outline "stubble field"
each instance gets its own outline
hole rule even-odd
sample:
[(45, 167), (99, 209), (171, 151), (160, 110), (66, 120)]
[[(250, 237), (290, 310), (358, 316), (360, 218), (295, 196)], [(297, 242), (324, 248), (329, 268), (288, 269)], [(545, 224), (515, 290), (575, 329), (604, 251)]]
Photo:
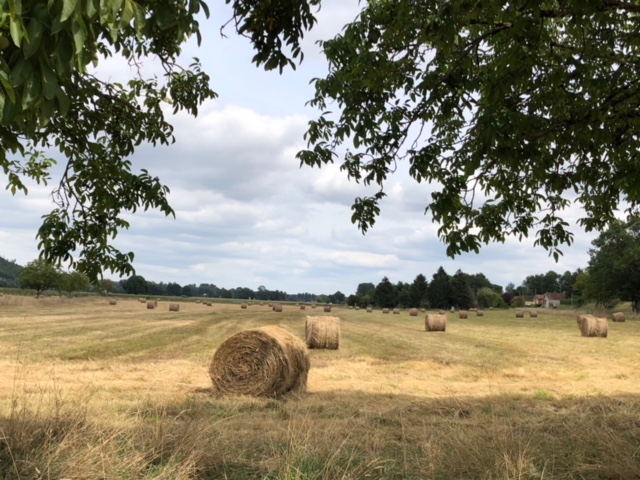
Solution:
[(516, 319), (513, 311), (491, 311), (464, 321), (450, 314), (446, 333), (424, 333), (424, 314), (416, 318), (404, 311), (399, 315), (334, 308), (332, 314), (342, 318), (340, 350), (334, 351), (312, 350), (307, 394), (282, 399), (218, 398), (212, 394), (207, 368), (216, 347), (236, 331), (277, 323), (303, 339), (306, 315), (322, 315), (321, 310), (285, 304), (282, 314), (256, 304), (243, 311), (238, 304), (201, 305), (182, 301), (179, 312), (170, 312), (166, 301), (153, 310), (131, 298), (110, 307), (106, 299), (44, 299), (0, 297), (0, 478), (7, 479), (463, 479), (640, 479), (640, 320), (609, 324), (609, 338), (581, 338), (573, 314), (547, 313), (534, 318)]

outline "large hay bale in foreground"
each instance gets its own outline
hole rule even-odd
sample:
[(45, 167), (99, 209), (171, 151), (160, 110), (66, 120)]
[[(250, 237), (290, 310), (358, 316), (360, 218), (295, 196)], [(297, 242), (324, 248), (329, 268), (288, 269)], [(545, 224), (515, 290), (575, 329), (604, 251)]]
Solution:
[(446, 315), (434, 314), (427, 314), (425, 317), (425, 331), (429, 332), (434, 331), (440, 331), (444, 332), (446, 329), (446, 323), (447, 319)]
[(178, 312), (180, 307), (178, 303), (170, 303), (169, 306), (169, 311), (173, 311)]
[(412, 309), (411, 309), (409, 313), (411, 317), (412, 316), (417, 316), (418, 314), (418, 309), (414, 309), (416, 308)]
[(592, 315), (586, 314), (582, 314), (577, 316), (577, 324), (580, 329), (581, 327), (582, 322), (589, 318), (596, 318)]
[(462, 319), (467, 319), (468, 317), (468, 312), (464, 311), (460, 311), (459, 314), (459, 318)]
[(522, 311), (517, 311), (515, 315), (516, 318), (524, 318), (524, 312)]
[(325, 306), (324, 308), (324, 312), (327, 313), (331, 312), (331, 306)]
[(624, 313), (620, 312), (617, 312), (612, 314), (612, 321), (615, 322), (625, 322), (626, 319)]
[(306, 346), (299, 338), (278, 326), (267, 326), (237, 333), (222, 343), (213, 356), (209, 368), (209, 373), (213, 383), (214, 390), (225, 395), (245, 395), (277, 398), (287, 394), (305, 391), (310, 364)]
[(330, 349), (335, 350), (339, 348), (340, 336), (340, 320), (338, 317), (328, 316), (315, 317), (307, 316), (305, 326), (305, 336), (307, 347), (315, 349)]
[(282, 305), (278, 304), (273, 306), (273, 311), (278, 312), (282, 312), (283, 310), (283, 309)]
[(154, 309), (156, 306), (156, 302), (152, 301), (147, 301), (146, 304), (146, 308), (149, 309)]
[(579, 320), (579, 328), (583, 337), (599, 337), (606, 338), (608, 335), (608, 323), (606, 318), (601, 318), (590, 315), (583, 315), (581, 320)]

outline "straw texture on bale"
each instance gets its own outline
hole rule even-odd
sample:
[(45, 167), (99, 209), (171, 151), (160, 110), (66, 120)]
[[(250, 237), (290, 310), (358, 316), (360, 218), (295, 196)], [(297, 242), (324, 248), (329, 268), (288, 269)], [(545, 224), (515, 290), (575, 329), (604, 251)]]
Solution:
[(110, 299), (109, 301), (109, 305), (115, 305), (117, 304), (117, 300), (115, 299)]
[(583, 314), (577, 316), (577, 324), (580, 329), (581, 327), (581, 325), (584, 320), (588, 318), (595, 318), (593, 315)]
[(382, 311), (383, 314), (387, 314), (391, 312), (390, 311), (388, 308), (384, 308)]
[(484, 316), (484, 311), (480, 310), (477, 310), (476, 312), (476, 316)]
[(177, 303), (170, 303), (169, 306), (169, 311), (173, 311), (178, 312), (180, 307), (181, 306)]
[(608, 323), (606, 318), (600, 318), (589, 315), (583, 315), (579, 325), (580, 330), (583, 337), (601, 337), (606, 338), (608, 335)]
[(242, 305), (241, 303), (241, 309), (246, 309), (248, 308), (247, 304), (243, 303)]
[(290, 393), (305, 392), (310, 364), (306, 346), (299, 338), (278, 326), (267, 326), (237, 333), (222, 343), (213, 356), (209, 368), (209, 373), (213, 383), (214, 390), (224, 395), (243, 395), (278, 398)]
[(625, 322), (625, 317), (624, 313), (620, 312), (617, 312), (612, 314), (612, 321), (615, 322)]
[(467, 319), (468, 317), (468, 312), (464, 311), (460, 311), (459, 314), (459, 318), (462, 319)]
[(444, 332), (446, 329), (446, 323), (447, 319), (446, 315), (434, 314), (427, 314), (425, 317), (425, 331), (429, 332), (434, 331), (440, 331)]
[(331, 316), (321, 316), (319, 317), (307, 316), (305, 326), (305, 336), (307, 347), (314, 349), (325, 349), (338, 350), (340, 341), (340, 318)]
[(146, 306), (147, 309), (154, 309), (156, 306), (156, 302), (152, 301), (147, 301)]
[(418, 314), (418, 310), (416, 309), (411, 309), (409, 313), (411, 317), (412, 316), (417, 316)]
[(366, 311), (368, 312), (366, 313), (372, 313), (373, 310), (372, 307), (367, 307)]
[(274, 305), (273, 307), (273, 311), (278, 312), (282, 312), (283, 310), (283, 309), (282, 305)]
[(327, 312), (331, 312), (331, 306), (325, 306), (324, 308), (324, 312), (329, 313)]
[(531, 310), (528, 312), (530, 317), (533, 318), (537, 318), (538, 314), (536, 311), (531, 311)]
[(524, 316), (524, 312), (520, 311), (517, 311), (515, 315), (517, 319), (518, 318), (523, 318)]

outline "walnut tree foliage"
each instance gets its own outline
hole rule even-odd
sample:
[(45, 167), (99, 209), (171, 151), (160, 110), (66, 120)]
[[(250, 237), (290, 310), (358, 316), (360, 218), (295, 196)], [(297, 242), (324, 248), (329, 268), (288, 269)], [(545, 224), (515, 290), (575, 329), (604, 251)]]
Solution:
[[(173, 142), (173, 129), (166, 117), (166, 107), (175, 114), (181, 110), (196, 116), (201, 103), (217, 96), (209, 85), (210, 79), (196, 58), (189, 66), (180, 64), (181, 48), (193, 35), (200, 41), (200, 21), (209, 17), (209, 10), (204, 0), (2, 0), (0, 4), (0, 166), (7, 179), (7, 188), (14, 194), (21, 191), (27, 194), (26, 179), (53, 184), (52, 197), (56, 206), (44, 219), (38, 232), (40, 255), (47, 261), (64, 262), (95, 280), (106, 270), (125, 275), (132, 274), (133, 252), (121, 252), (110, 244), (118, 231), (129, 226), (122, 214), (140, 209), (158, 209), (166, 215), (175, 215), (166, 198), (170, 190), (148, 171), (133, 172), (129, 158), (141, 144), (161, 145)], [(316, 22), (310, 9), (318, 1), (263, 0), (225, 0), (233, 6), (232, 21), (237, 32), (250, 38), (257, 51), (254, 62), (268, 69), (283, 68), (302, 56), (299, 45), (303, 32)], [(124, 84), (107, 81), (92, 74), (91, 65), (115, 54), (122, 55), (132, 67), (133, 78)], [(138, 65), (147, 58), (160, 63), (165, 71), (162, 77), (144, 78)], [(59, 178), (52, 178), (51, 170), (56, 162), (44, 154), (53, 150), (59, 152), (66, 161)]]
[(564, 210), (574, 202), (585, 210), (579, 222), (587, 231), (603, 229), (611, 223), (618, 207), (636, 213), (640, 199), (640, 34), (640, 4), (630, 0), (370, 0), (356, 19), (334, 38), (320, 43), (330, 66), (327, 77), (314, 79), (316, 93), (310, 104), (322, 110), (320, 117), (311, 122), (307, 134), (309, 149), (298, 153), (301, 163), (317, 167), (337, 160), (350, 180), (379, 186), (376, 194), (355, 199), (352, 219), (364, 233), (376, 222), (385, 193), (385, 183), (403, 161), (414, 180), (436, 188), (425, 208), (440, 225), (439, 234), (451, 256), (467, 251), (478, 252), (481, 245), (513, 235), (521, 238), (535, 233), (535, 244), (547, 248), (557, 261), (561, 246), (573, 242)]

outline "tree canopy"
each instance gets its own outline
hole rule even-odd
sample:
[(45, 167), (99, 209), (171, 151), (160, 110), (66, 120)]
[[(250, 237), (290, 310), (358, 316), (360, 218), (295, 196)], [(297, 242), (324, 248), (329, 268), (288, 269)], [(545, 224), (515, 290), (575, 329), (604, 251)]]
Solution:
[[(118, 231), (129, 226), (123, 215), (141, 208), (156, 208), (168, 215), (175, 214), (167, 201), (168, 187), (147, 171), (133, 172), (128, 159), (143, 142), (155, 145), (172, 143), (173, 128), (166, 118), (163, 106), (197, 115), (199, 106), (207, 99), (217, 97), (197, 58), (188, 66), (179, 64), (179, 56), (186, 41), (194, 35), (200, 41), (199, 14), (210, 15), (204, 0), (62, 0), (38, 1), (11, 0), (0, 3), (0, 166), (7, 177), (7, 189), (27, 193), (25, 179), (48, 183), (55, 160), (44, 156), (49, 149), (58, 150), (66, 160), (61, 178), (55, 180), (53, 195), (55, 207), (44, 219), (38, 234), (40, 252), (47, 261), (63, 261), (95, 280), (106, 270), (125, 275), (132, 273), (133, 252), (121, 252), (110, 244)], [(315, 23), (311, 8), (319, 0), (255, 2), (240, 0), (225, 0), (233, 6), (232, 21), (237, 32), (250, 38), (257, 52), (253, 61), (267, 69), (284, 68), (303, 56), (298, 43), (303, 31)], [(122, 55), (132, 66), (133, 78), (124, 84), (101, 79), (92, 73), (90, 65), (115, 54)], [(142, 59), (155, 58), (164, 68), (164, 78), (144, 78), (139, 66)]]
[(555, 2), (550, 0), (505, 2), (501, 0), (470, 2), (463, 0), (440, 1), (380, 0), (367, 2), (358, 17), (334, 38), (320, 43), (330, 66), (327, 77), (314, 79), (316, 92), (310, 103), (324, 112), (310, 124), (307, 134), (309, 148), (299, 153), (300, 162), (314, 167), (338, 161), (347, 178), (380, 188), (375, 194), (354, 199), (352, 220), (366, 233), (380, 213), (386, 183), (403, 160), (413, 180), (436, 188), (425, 208), (440, 225), (438, 233), (451, 257), (465, 251), (479, 251), (481, 244), (535, 234), (535, 244), (547, 248), (557, 261), (561, 246), (573, 241), (563, 209), (575, 202), (585, 211), (578, 223), (588, 231), (603, 229), (614, 220), (617, 207), (623, 206), (635, 213), (640, 201), (640, 138), (637, 134), (640, 126), (640, 64), (636, 61), (640, 52), (640, 8), (636, 2), (603, 0)]
[[(562, 245), (573, 241), (562, 211), (574, 201), (585, 210), (580, 224), (588, 230), (606, 228), (620, 204), (636, 213), (640, 199), (639, 123), (640, 75), (637, 3), (623, 0), (482, 2), (450, 1), (377, 0), (364, 3), (360, 14), (334, 38), (320, 43), (330, 68), (327, 77), (314, 79), (316, 92), (310, 104), (323, 111), (310, 125), (306, 137), (310, 146), (298, 154), (301, 163), (316, 167), (338, 160), (349, 179), (380, 187), (374, 195), (355, 198), (352, 219), (364, 233), (376, 222), (387, 181), (402, 160), (417, 183), (428, 182), (435, 190), (425, 208), (440, 225), (439, 234), (451, 256), (464, 251), (479, 251), (481, 244), (536, 233), (536, 244), (548, 249), (557, 259)], [(9, 0), (0, 4), (0, 164), (11, 192), (26, 191), (25, 178), (47, 183), (54, 162), (43, 153), (56, 148), (67, 161), (52, 193), (56, 205), (38, 231), (39, 247), (45, 260), (64, 261), (95, 280), (105, 270), (130, 276), (134, 252), (121, 252), (110, 244), (120, 230), (129, 226), (124, 214), (144, 207), (175, 214), (167, 201), (168, 187), (150, 172), (132, 172), (129, 158), (142, 143), (167, 144), (174, 140), (162, 106), (196, 115), (201, 103), (216, 96), (197, 58), (188, 66), (178, 64), (181, 50), (188, 37), (200, 37), (199, 14), (210, 15), (205, 0), (68, 0), (32, 1)], [(229, 23), (255, 47), (254, 63), (279, 71), (302, 58), (300, 39), (316, 22), (312, 10), (321, 0), (224, 0), (234, 8)], [(166, 72), (163, 78), (144, 78), (140, 72), (124, 85), (93, 76), (89, 65), (115, 53), (123, 56), (135, 67), (143, 57), (156, 57)]]

